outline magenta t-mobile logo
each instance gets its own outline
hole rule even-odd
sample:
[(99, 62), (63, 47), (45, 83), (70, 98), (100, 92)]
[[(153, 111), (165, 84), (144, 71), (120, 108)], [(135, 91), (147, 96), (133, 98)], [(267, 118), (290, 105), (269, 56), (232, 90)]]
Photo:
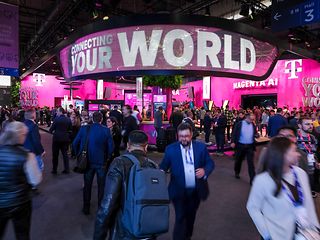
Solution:
[(43, 86), (43, 84), (45, 81), (45, 74), (37, 73), (33, 73), (33, 81), (36, 82), (36, 86)]
[(300, 60), (294, 60), (286, 61), (285, 64), (285, 73), (290, 74), (289, 78), (287, 79), (296, 79), (298, 78), (297, 74), (298, 72), (302, 72), (302, 59), (298, 59)]

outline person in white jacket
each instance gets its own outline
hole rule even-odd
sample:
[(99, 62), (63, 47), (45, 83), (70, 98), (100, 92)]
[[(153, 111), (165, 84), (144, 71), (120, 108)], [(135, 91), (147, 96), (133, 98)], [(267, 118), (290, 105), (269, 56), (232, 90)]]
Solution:
[(313, 229), (319, 228), (319, 223), (317, 218), (309, 184), (307, 173), (300, 168), (294, 165), (299, 155), (294, 144), (288, 139), (284, 137), (276, 137), (270, 142), (266, 152), (266, 163), (262, 173), (256, 176), (254, 180), (247, 204), (247, 209), (260, 234), (264, 240), (290, 240), (294, 239), (296, 228), (296, 224), (299, 224), (302, 228)]

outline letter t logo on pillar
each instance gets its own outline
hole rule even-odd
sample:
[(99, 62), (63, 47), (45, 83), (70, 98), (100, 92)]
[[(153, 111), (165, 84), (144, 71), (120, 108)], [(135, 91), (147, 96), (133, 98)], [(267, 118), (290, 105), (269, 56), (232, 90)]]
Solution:
[(285, 73), (290, 74), (289, 78), (287, 79), (296, 79), (299, 77), (295, 74), (302, 71), (302, 59), (297, 59), (299, 60), (295, 60), (287, 61), (285, 63)]

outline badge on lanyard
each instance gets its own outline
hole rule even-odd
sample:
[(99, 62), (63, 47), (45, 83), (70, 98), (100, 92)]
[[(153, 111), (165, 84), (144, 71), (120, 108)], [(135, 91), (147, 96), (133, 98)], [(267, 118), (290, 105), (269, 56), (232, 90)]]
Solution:
[(315, 157), (313, 153), (308, 153), (307, 157), (308, 161), (308, 165), (311, 166), (313, 166), (316, 161), (315, 162)]

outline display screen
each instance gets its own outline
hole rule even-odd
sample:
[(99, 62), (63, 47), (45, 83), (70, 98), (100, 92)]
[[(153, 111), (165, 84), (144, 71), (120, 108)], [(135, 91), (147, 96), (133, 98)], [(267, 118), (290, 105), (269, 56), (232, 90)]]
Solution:
[(165, 100), (167, 100), (167, 96), (165, 95), (154, 95), (153, 98), (153, 102), (164, 103), (168, 102)]
[(133, 108), (136, 104), (141, 112), (143, 105), (147, 110), (149, 104), (150, 106), (152, 102), (152, 93), (144, 93), (143, 96), (143, 101), (142, 103), (141, 99), (137, 99), (137, 97), (136, 93), (125, 93), (125, 104), (127, 105), (129, 105)]
[(154, 70), (159, 71), (166, 70), (224, 72), (224, 73), (243, 74), (259, 77), (265, 75), (278, 55), (279, 53), (278, 48), (270, 44), (245, 35), (213, 27), (185, 25), (164, 25), (146, 25), (134, 26), (105, 30), (89, 34), (78, 39), (73, 43), (60, 51), (60, 59), (63, 72), (66, 78), (72, 78), (89, 76), (93, 74), (126, 71)]
[(91, 111), (99, 111), (99, 104), (89, 104), (88, 106), (88, 110)]

